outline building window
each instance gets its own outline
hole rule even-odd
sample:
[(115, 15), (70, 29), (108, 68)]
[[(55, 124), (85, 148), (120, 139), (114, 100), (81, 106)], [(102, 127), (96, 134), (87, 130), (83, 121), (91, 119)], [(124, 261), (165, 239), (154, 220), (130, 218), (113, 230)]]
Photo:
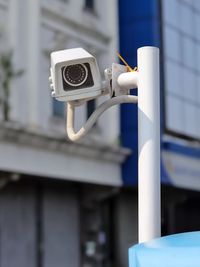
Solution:
[(94, 112), (96, 105), (94, 98), (93, 100), (88, 101), (87, 104), (87, 117), (88, 119), (93, 112)]
[(65, 106), (63, 102), (60, 102), (54, 99), (53, 100), (53, 114), (54, 116), (63, 118), (65, 114)]
[(89, 10), (94, 11), (94, 0), (85, 0), (85, 8)]

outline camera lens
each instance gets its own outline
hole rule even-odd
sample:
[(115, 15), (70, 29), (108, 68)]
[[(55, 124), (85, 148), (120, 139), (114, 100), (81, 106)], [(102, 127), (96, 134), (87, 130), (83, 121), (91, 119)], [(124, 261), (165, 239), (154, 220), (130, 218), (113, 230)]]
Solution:
[(74, 87), (82, 85), (86, 80), (88, 75), (88, 71), (86, 66), (83, 64), (74, 64), (76, 65), (72, 65), (66, 66), (63, 70), (63, 77), (66, 83), (70, 85), (70, 86), (74, 86)]

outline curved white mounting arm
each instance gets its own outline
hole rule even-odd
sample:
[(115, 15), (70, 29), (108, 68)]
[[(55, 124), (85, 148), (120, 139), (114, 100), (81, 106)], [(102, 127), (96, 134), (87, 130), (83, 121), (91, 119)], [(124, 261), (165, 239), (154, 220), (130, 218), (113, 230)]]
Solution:
[(104, 111), (105, 111), (109, 108), (115, 105), (125, 103), (137, 103), (138, 97), (136, 96), (126, 95), (122, 95), (124, 96), (120, 96), (112, 98), (108, 100), (103, 103), (94, 111), (85, 124), (78, 132), (75, 132), (74, 127), (74, 111), (75, 107), (73, 103), (74, 102), (68, 102), (67, 105), (67, 118), (66, 129), (68, 137), (71, 141), (76, 141), (83, 137), (84, 137), (94, 124)]

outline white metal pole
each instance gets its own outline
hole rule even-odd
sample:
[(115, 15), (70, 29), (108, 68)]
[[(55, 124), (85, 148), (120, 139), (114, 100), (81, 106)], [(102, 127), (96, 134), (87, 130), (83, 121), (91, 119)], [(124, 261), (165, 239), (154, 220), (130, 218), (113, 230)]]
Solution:
[(138, 59), (138, 131), (139, 153), (138, 173), (139, 215), (139, 243), (148, 241), (156, 237), (159, 237), (161, 233), (160, 196), (160, 97), (159, 90), (160, 86), (159, 77), (159, 49), (155, 47), (143, 47), (138, 49), (137, 53)]

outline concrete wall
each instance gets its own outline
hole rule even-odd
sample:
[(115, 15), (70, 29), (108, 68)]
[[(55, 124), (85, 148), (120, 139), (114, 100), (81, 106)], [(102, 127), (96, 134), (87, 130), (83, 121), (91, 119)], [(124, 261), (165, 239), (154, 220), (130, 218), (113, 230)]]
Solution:
[(76, 190), (70, 186), (52, 186), (32, 184), (25, 184), (20, 182), (13, 184), (7, 184), (0, 192), (0, 267), (24, 267), (28, 266), (33, 267), (39, 266), (46, 267), (62, 267), (66, 266), (76, 267), (80, 266), (80, 252), (79, 229), (79, 204)]
[[(55, 114), (53, 101), (49, 84), (50, 52), (56, 50), (82, 46), (97, 57), (103, 80), (104, 68), (109, 67), (116, 59), (118, 27), (117, 18), (117, 0), (108, 1), (104, 0), (100, 2), (96, 1), (94, 11), (85, 9), (83, 0), (70, 1), (52, 0), (29, 0), (25, 1), (17, 0), (0, 0), (0, 41), (2, 45), (0, 49), (0, 54), (12, 51), (12, 61), (15, 72), (22, 71), (21, 75), (11, 80), (10, 105), (10, 120), (9, 125), (13, 138), (6, 140), (7, 134), (2, 137), (0, 132), (0, 146), (10, 154), (4, 157), (5, 161), (0, 163), (0, 170), (50, 177), (106, 184), (121, 185), (121, 164), (128, 153), (118, 150), (101, 162), (99, 155), (101, 149), (109, 152), (114, 148), (119, 148), (119, 107), (114, 107), (106, 112), (87, 136), (83, 143), (77, 147), (66, 140), (64, 104), (56, 101), (56, 105), (62, 105), (63, 113), (59, 116)], [(87, 105), (77, 108), (75, 125), (77, 130), (83, 125), (87, 116)], [(41, 151), (42, 143), (34, 138), (39, 136), (47, 140), (45, 150)], [(63, 154), (61, 147), (70, 145), (70, 149)], [(24, 136), (28, 132), (34, 133), (28, 141)], [(88, 152), (84, 149), (88, 146), (92, 151), (92, 157)], [(0, 131), (8, 125), (3, 122)], [(51, 148), (56, 146), (57, 150), (52, 153)], [(120, 155), (120, 160), (115, 161), (116, 155)], [(69, 161), (73, 153), (73, 165)], [(37, 159), (44, 159), (47, 163), (43, 163)], [(97, 106), (103, 100), (97, 99)], [(3, 116), (0, 107), (0, 118)], [(83, 166), (77, 169), (77, 164)], [(15, 129), (19, 130), (16, 136)], [(104, 169), (103, 173), (97, 170)], [(97, 160), (93, 161), (94, 155)], [(55, 144), (59, 142), (59, 147)], [(20, 155), (20, 150), (24, 156)], [(50, 170), (48, 166), (53, 166)], [(25, 163), (29, 159), (29, 163)]]
[[(53, 107), (48, 80), (50, 63), (50, 52), (54, 50), (63, 49), (82, 46), (97, 57), (102, 75), (105, 67), (109, 67), (113, 61), (117, 61), (116, 54), (118, 48), (117, 27), (118, 29), (117, 16), (117, 1), (113, 0), (108, 3), (105, 0), (100, 2), (95, 1), (95, 7), (94, 11), (89, 11), (85, 9), (83, 0), (70, 1), (50, 0), (52, 1), (38, 0), (34, 1), (30, 0), (24, 2), (19, 0), (6, 1), (0, 0), (0, 12), (1, 16), (0, 25), (1, 43), (5, 42), (6, 46), (2, 47), (4, 51), (13, 50), (13, 61), (15, 70), (23, 70), (23, 74), (12, 82), (11, 105), (11, 119), (31, 128), (41, 128), (47, 131), (54, 129), (58, 130), (64, 133), (64, 118), (55, 118), (53, 111)], [(119, 108), (114, 108), (109, 110), (104, 118), (99, 120), (97, 135), (102, 141), (115, 143), (119, 135)], [(86, 119), (86, 106), (78, 108), (78, 113), (76, 127), (80, 127)]]
[(37, 263), (36, 238), (35, 207), (35, 189), (30, 186), (12, 186), (14, 185), (6, 187), (0, 191), (0, 267), (9, 267), (13, 266), (18, 267), (26, 266), (35, 267)]
[(65, 190), (60, 189), (55, 191), (52, 187), (50, 190), (45, 190), (43, 198), (43, 236), (44, 240), (43, 242), (43, 246), (45, 250), (43, 259), (44, 263), (43, 267), (55, 267), (53, 266), (65, 267), (66, 265), (76, 267), (80, 266), (80, 235), (79, 226), (80, 222), (79, 213), (79, 200), (75, 191), (69, 189)]
[(130, 190), (129, 192), (122, 191), (117, 198), (116, 203), (116, 216), (115, 221), (116, 229), (115, 227), (116, 251), (116, 261), (115, 266), (118, 267), (123, 267), (128, 266), (128, 249), (134, 244), (138, 242), (138, 233), (137, 224), (138, 220), (137, 207), (137, 195), (134, 191)]

